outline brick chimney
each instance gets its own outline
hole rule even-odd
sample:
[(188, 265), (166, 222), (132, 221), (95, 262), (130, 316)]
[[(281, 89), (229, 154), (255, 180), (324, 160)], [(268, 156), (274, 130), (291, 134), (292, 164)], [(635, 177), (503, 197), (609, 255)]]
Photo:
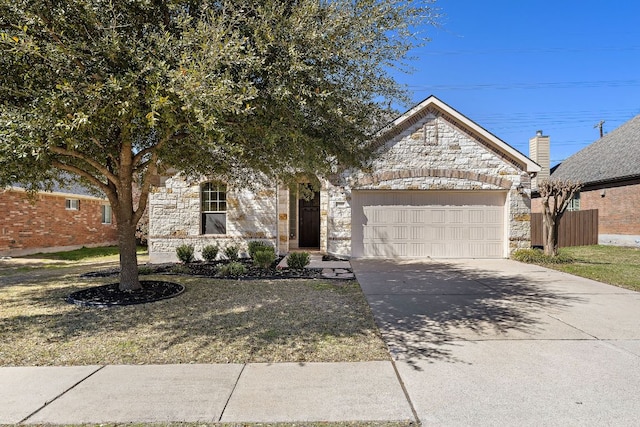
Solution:
[(549, 178), (550, 174), (550, 136), (544, 136), (542, 130), (538, 130), (535, 136), (529, 140), (529, 157), (541, 166), (541, 170), (531, 182), (531, 188), (534, 190), (538, 188), (538, 183)]

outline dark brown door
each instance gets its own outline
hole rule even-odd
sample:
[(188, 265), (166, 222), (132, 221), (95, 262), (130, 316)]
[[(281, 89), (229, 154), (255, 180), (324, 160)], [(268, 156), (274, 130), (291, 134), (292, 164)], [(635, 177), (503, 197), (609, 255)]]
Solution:
[(319, 248), (320, 244), (320, 193), (315, 191), (313, 200), (309, 200), (299, 199), (299, 240), (298, 245), (302, 248)]

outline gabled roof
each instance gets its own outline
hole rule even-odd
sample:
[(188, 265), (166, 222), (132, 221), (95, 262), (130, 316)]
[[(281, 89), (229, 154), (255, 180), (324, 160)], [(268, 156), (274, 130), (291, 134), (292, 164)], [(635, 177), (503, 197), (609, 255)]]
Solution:
[(377, 146), (381, 146), (387, 141), (396, 136), (411, 126), (415, 124), (427, 115), (432, 114), (440, 115), (455, 126), (466, 132), (495, 152), (500, 154), (527, 172), (539, 172), (541, 167), (531, 159), (459, 112), (432, 95), (409, 110), (386, 126), (378, 132), (377, 141)]
[(579, 181), (584, 184), (620, 181), (632, 178), (640, 177), (640, 114), (570, 157), (560, 164), (550, 176), (555, 179)]

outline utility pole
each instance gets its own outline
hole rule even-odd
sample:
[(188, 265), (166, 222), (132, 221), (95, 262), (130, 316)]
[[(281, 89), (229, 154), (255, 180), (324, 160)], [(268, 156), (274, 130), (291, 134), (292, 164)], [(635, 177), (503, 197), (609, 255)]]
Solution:
[(600, 138), (604, 137), (603, 136), (603, 124), (606, 122), (603, 120), (601, 120), (598, 124), (594, 125), (594, 128), (599, 128)]

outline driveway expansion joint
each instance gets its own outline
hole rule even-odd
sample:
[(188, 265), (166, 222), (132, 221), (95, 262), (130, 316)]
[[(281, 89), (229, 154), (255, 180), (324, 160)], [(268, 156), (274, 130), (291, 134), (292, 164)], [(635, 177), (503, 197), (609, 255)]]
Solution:
[(593, 338), (595, 340), (601, 341), (601, 339), (596, 336), (585, 331), (577, 327), (566, 322), (560, 318), (556, 316), (549, 314), (547, 316), (558, 321), (568, 326), (569, 327), (581, 332), (582, 333)]

